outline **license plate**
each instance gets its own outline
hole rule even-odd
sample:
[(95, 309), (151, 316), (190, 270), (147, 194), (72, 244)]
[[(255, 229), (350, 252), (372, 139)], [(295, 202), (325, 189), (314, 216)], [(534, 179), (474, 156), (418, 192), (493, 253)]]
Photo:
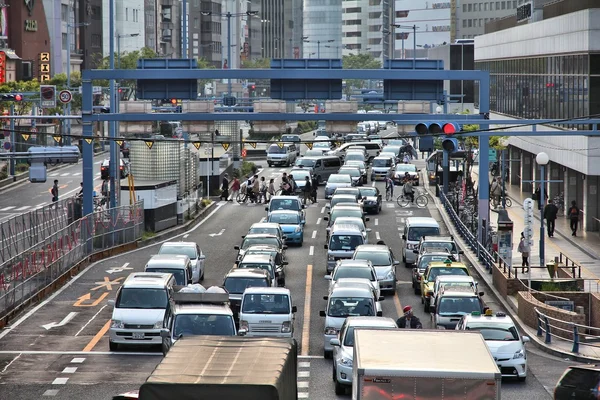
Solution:
[(145, 338), (145, 334), (142, 332), (134, 332), (133, 335), (133, 339), (143, 339)]

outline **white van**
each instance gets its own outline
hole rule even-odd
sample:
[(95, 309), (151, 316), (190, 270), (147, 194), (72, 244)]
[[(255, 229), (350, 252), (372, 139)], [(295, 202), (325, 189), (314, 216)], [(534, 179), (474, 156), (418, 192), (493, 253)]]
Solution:
[(295, 314), (297, 310), (296, 306), (292, 305), (291, 293), (289, 289), (278, 287), (247, 287), (243, 294), (239, 316), (240, 322), (240, 333), (248, 337), (280, 337), (289, 338), (293, 337)]
[(189, 284), (193, 283), (193, 269), (191, 261), (188, 256), (184, 255), (161, 254), (152, 256), (145, 266), (145, 272), (164, 273), (168, 273), (173, 274), (177, 285), (187, 286)]
[(296, 166), (301, 166), (304, 168), (311, 168), (313, 174), (317, 176), (317, 180), (319, 184), (329, 179), (330, 175), (336, 174), (339, 169), (342, 165), (341, 159), (336, 156), (313, 156), (309, 157), (301, 157), (296, 162)]
[(338, 260), (347, 259), (351, 259), (356, 248), (364, 243), (365, 240), (363, 234), (356, 225), (344, 224), (334, 224), (330, 232), (328, 243), (323, 246), (327, 251), (327, 272), (329, 273), (333, 271)]
[(438, 223), (434, 218), (428, 217), (410, 217), (406, 219), (404, 229), (401, 236), (402, 242), (402, 260), (405, 264), (405, 267), (415, 263), (417, 259), (417, 254), (414, 253), (414, 250), (418, 250), (420, 241), (423, 236), (435, 236), (440, 235), (440, 227)]
[(296, 160), (297, 156), (297, 146), (292, 143), (286, 143), (281, 146), (277, 144), (271, 144), (267, 150), (267, 162), (269, 167), (276, 165), (280, 165), (289, 166), (293, 165)]

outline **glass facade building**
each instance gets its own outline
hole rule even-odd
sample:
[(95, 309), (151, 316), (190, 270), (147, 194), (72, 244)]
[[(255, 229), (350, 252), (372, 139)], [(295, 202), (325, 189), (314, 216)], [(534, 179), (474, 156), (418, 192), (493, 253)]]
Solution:
[(303, 45), (303, 58), (318, 58), (320, 52), (320, 58), (340, 58), (340, 49), (342, 45), (342, 0), (304, 0), (303, 5), (303, 37), (308, 37)]

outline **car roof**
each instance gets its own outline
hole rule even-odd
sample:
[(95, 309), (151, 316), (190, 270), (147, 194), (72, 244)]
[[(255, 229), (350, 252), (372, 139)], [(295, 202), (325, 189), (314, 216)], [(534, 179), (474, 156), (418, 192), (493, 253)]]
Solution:
[(371, 281), (365, 278), (353, 278), (347, 277), (349, 278), (340, 278), (335, 281), (333, 288), (338, 287), (358, 287), (367, 286), (372, 289)]
[(364, 226), (364, 221), (359, 217), (350, 217), (342, 216), (335, 219), (334, 225), (339, 225), (346, 224), (355, 225), (360, 224), (358, 225)]
[(169, 281), (172, 277), (172, 274), (168, 273), (139, 272), (138, 272), (137, 273), (133, 273), (128, 276), (123, 283), (122, 287), (127, 288), (131, 287), (146, 288), (151, 288), (164, 287)]
[[(348, 194), (346, 193), (341, 193), (342, 192), (352, 192), (357, 191), (355, 192), (359, 193), (359, 188), (355, 187), (343, 187), (339, 188), (336, 188), (334, 192), (334, 196), (336, 193), (339, 194)], [(337, 193), (339, 191), (340, 193)]]
[(397, 328), (396, 322), (391, 318), (387, 317), (365, 316), (352, 316), (346, 318), (346, 327), (384, 327)]
[(264, 251), (279, 252), (278, 248), (268, 244), (255, 244), (257, 245), (253, 245), (249, 246), (246, 250), (246, 253), (254, 250), (255, 251)]
[(245, 289), (244, 294), (267, 294), (282, 295), (286, 295), (291, 296), (291, 292), (288, 288), (280, 287), (249, 287)]
[(195, 242), (173, 241), (169, 242), (166, 242), (161, 245), (161, 247), (171, 247), (169, 246), (178, 247), (185, 246), (196, 247), (197, 245)]
[[(294, 214), (299, 215), (300, 213), (300, 211), (296, 210), (288, 210), (290, 209), (281, 210), (277, 209), (279, 210), (273, 210), (271, 211), (271, 215), (284, 214)], [(275, 222), (274, 224), (276, 224)], [(277, 225), (279, 225), (278, 223)]]
[(471, 276), (455, 275), (440, 275), (436, 277), (436, 280), (440, 281), (440, 283), (442, 283), (446, 281), (449, 282), (458, 282), (456, 283), (465, 282), (473, 282), (474, 280), (475, 279)]
[(451, 236), (426, 236), (421, 238), (422, 243), (423, 242), (430, 242), (428, 241), (435, 242), (455, 242), (454, 238)]
[(407, 225), (419, 225), (432, 226), (439, 227), (439, 223), (433, 218), (429, 217), (407, 217), (405, 221), (406, 226)]
[(191, 303), (184, 304), (175, 304), (174, 309), (174, 314), (202, 314), (233, 315), (232, 311), (228, 305), (220, 304)]
[(250, 229), (255, 228), (271, 228), (280, 229), (280, 225), (278, 223), (262, 222), (256, 222), (258, 223), (253, 223), (250, 228)]
[(391, 157), (386, 156), (378, 156), (373, 159), (384, 159), (388, 160), (393, 158), (390, 156)]
[(234, 277), (262, 278), (267, 277), (269, 273), (263, 269), (239, 268), (234, 268), (228, 272), (225, 278)]
[(147, 262), (146, 266), (153, 266), (159, 264), (166, 267), (169, 266), (183, 266), (189, 262), (190, 258), (186, 255), (159, 254), (152, 256)]
[(251, 234), (247, 234), (244, 239), (251, 238), (272, 238), (279, 239), (278, 236), (270, 234), (256, 233), (249, 233)]
[(277, 200), (281, 199), (286, 200), (293, 200), (300, 201), (299, 197), (298, 196), (288, 195), (281, 195), (277, 196), (274, 196), (270, 199), (273, 200)]
[(374, 252), (384, 252), (389, 253), (390, 251), (389, 247), (385, 245), (369, 244), (364, 244), (356, 247), (355, 251), (358, 252), (359, 250), (363, 251)]
[(243, 258), (240, 260), (240, 264), (243, 263), (270, 263), (272, 260), (271, 256), (267, 254), (245, 254)]
[(432, 261), (434, 262), (430, 262), (429, 266), (435, 268), (445, 267), (448, 268), (460, 268), (467, 269), (467, 268), (466, 264), (459, 262), (446, 263), (442, 261)]
[(362, 207), (357, 203), (341, 203), (343, 204), (338, 204), (333, 207), (330, 212), (332, 213), (335, 210), (358, 210), (356, 209), (362, 210)]
[(342, 297), (366, 297), (373, 298), (373, 290), (370, 284), (367, 289), (367, 285), (363, 286), (354, 286), (350, 287), (342, 285), (337, 285), (337, 282), (330, 292), (329, 298)]
[(335, 194), (335, 192), (331, 199), (339, 197), (342, 198), (348, 197), (349, 198), (354, 198), (354, 200), (357, 196), (358, 198), (358, 194), (345, 193), (341, 193)]
[(331, 174), (330, 177), (339, 176), (350, 176), (347, 174), (339, 174), (335, 173), (337, 174)]
[(346, 267), (351, 268), (373, 268), (370, 260), (361, 260), (345, 259), (343, 260), (338, 261), (337, 268), (342, 268)]
[(493, 316), (487, 316), (482, 314), (478, 315), (467, 314), (464, 316), (467, 323), (470, 322), (487, 323), (491, 324), (498, 323), (510, 323), (515, 326), (515, 324), (511, 317), (503, 313), (503, 316), (498, 316), (494, 314)]
[(441, 297), (479, 297), (479, 295), (472, 290), (461, 290), (457, 287), (453, 287), (448, 290), (444, 290), (443, 292), (438, 295)]
[(343, 234), (345, 233), (361, 235), (362, 237), (362, 234), (360, 230), (356, 225), (350, 224), (334, 224), (331, 230), (330, 236), (334, 234)]

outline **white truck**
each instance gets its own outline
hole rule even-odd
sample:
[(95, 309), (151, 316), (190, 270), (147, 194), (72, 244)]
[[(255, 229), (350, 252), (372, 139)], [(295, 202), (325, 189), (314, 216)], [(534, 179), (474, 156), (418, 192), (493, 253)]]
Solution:
[(379, 400), (395, 398), (440, 400), (447, 399), (456, 399), (487, 400), (500, 399), (501, 374), (481, 334), (477, 332), (424, 330), (388, 330), (360, 329), (356, 328), (355, 333), (354, 350), (352, 400)]

